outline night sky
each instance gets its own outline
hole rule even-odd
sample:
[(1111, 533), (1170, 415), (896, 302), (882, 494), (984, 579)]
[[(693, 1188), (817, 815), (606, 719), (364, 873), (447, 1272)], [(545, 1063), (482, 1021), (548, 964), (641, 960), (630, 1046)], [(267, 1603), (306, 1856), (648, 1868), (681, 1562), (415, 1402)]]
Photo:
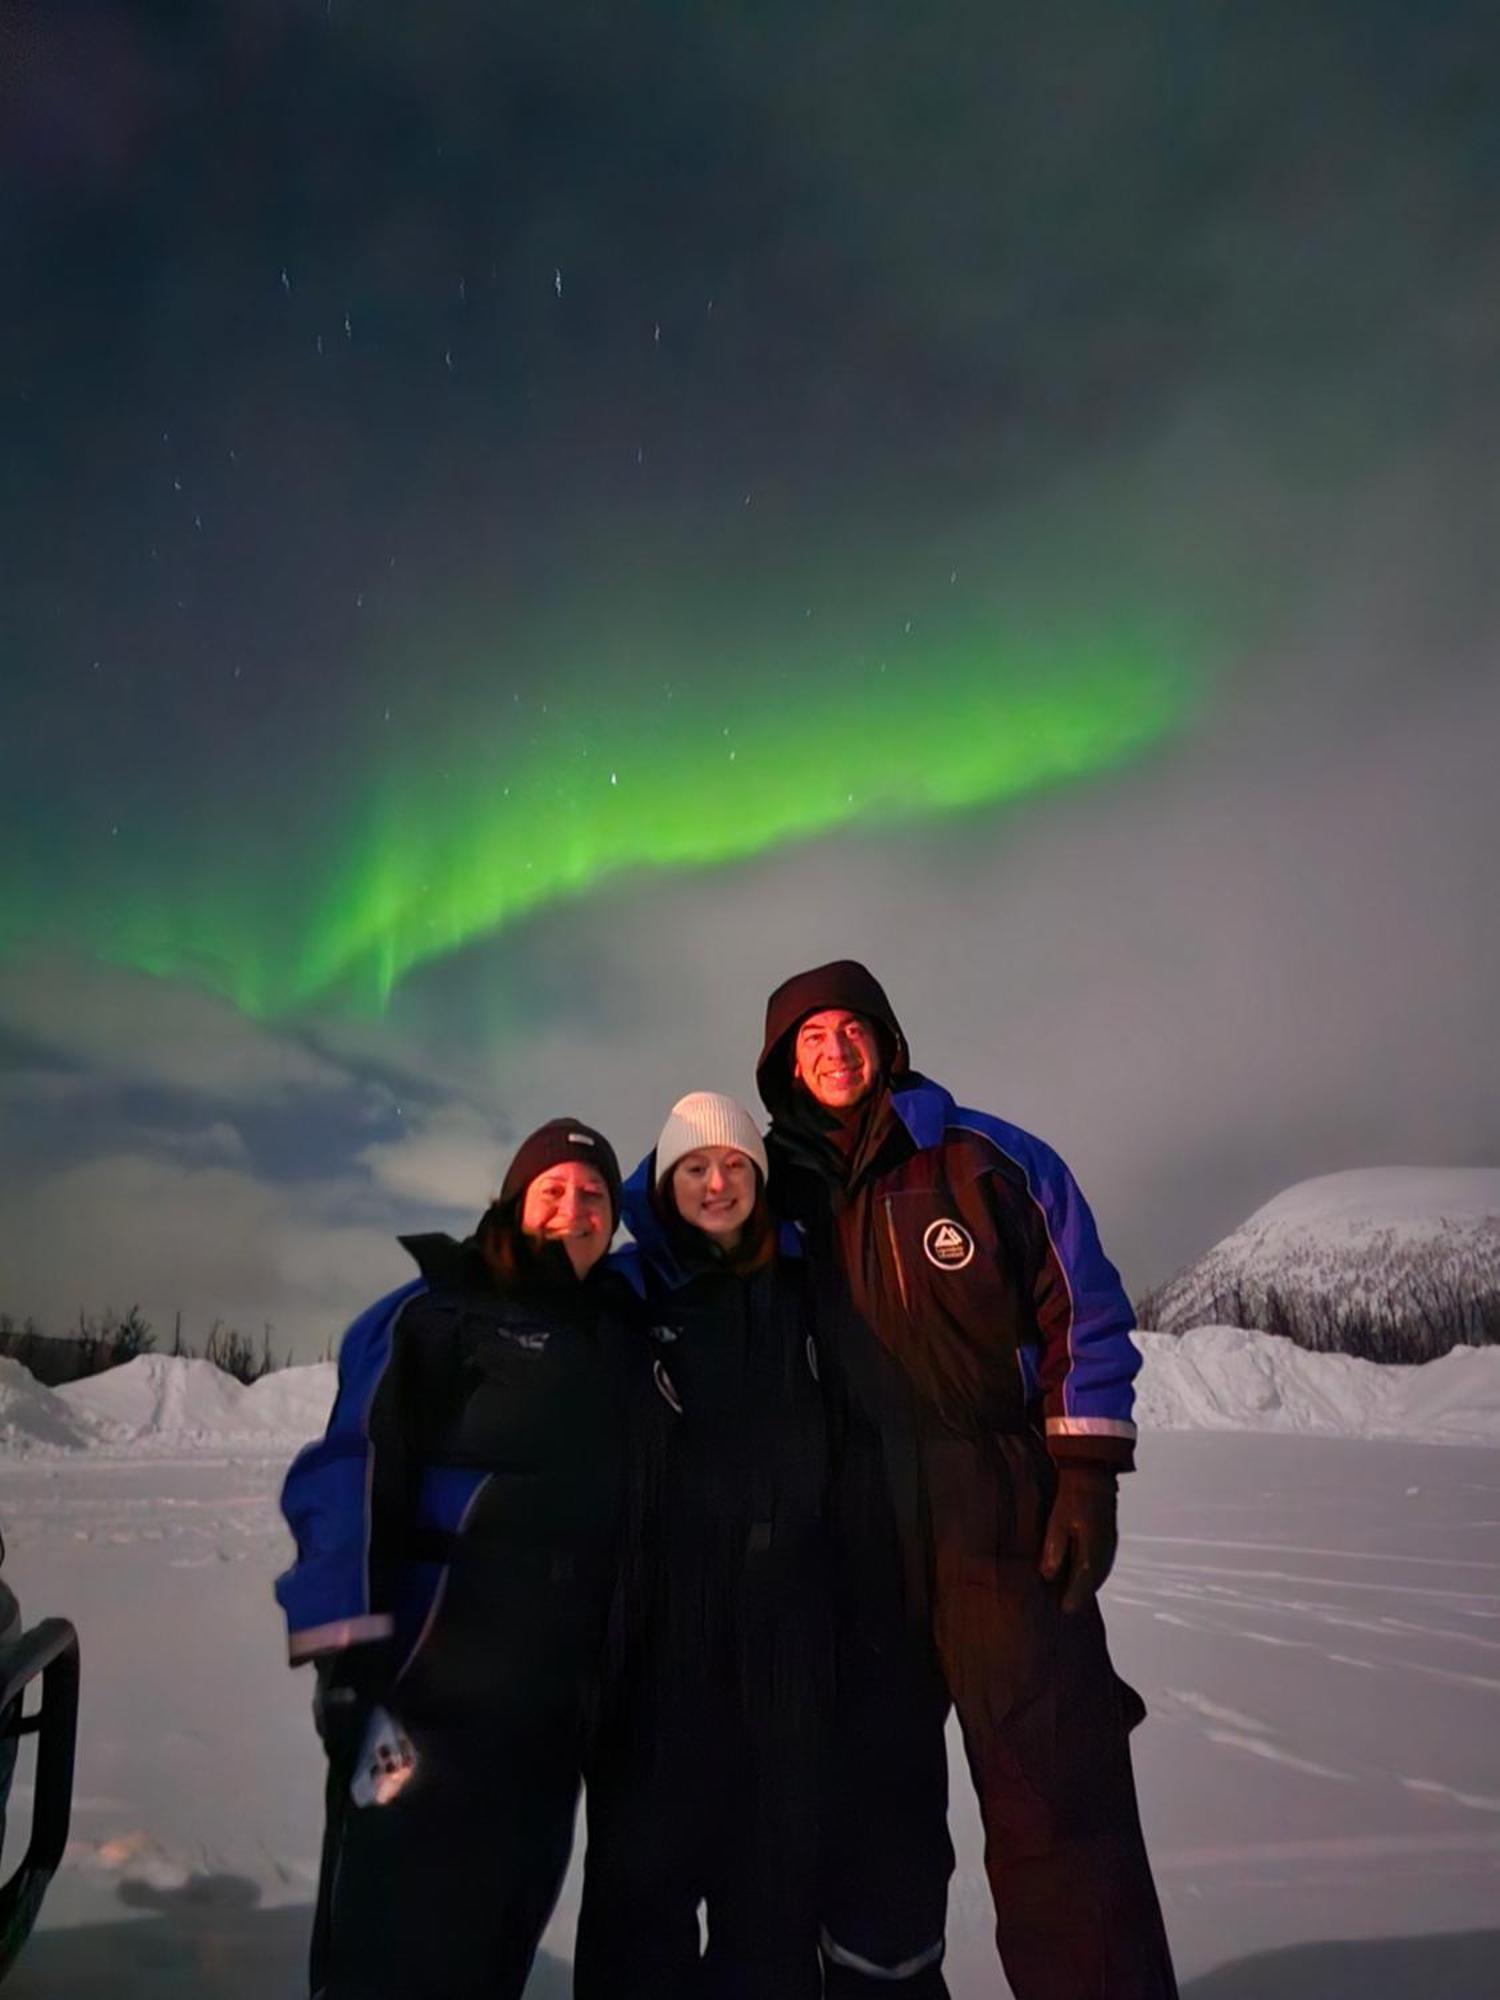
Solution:
[(801, 963), (852, 951), (884, 975), (924, 1067), (1068, 1153), (1134, 1286), (1158, 1279), (1287, 1182), (1338, 1166), (1498, 1159), (1500, 577), (1500, 24), (1490, 6), (1096, 5), (377, 7), (337, 0), (50, 7), (0, 0), (0, 852), (0, 1307), (57, 1324), (106, 1304), (262, 1325), (310, 1353), (403, 1268), (394, 1228), (464, 1220), (492, 1191), (514, 1135), (562, 1109), (603, 1122), (632, 1159), (685, 1088), (749, 1093), (764, 992)]

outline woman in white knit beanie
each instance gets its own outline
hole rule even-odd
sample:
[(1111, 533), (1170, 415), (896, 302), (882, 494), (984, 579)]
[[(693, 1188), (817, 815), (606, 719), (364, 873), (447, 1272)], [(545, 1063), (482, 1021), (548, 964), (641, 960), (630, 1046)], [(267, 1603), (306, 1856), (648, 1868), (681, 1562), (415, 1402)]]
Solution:
[[(643, 1666), (616, 1709), (589, 1791), (585, 1880), (574, 1967), (574, 2000), (818, 2000), (817, 1907), (821, 1740), (832, 1658), (825, 1539), (827, 1435), (799, 1243), (780, 1244), (765, 1195), (767, 1155), (754, 1117), (733, 1097), (696, 1090), (674, 1103), (653, 1151), (625, 1184), (622, 1211), (636, 1244), (615, 1260), (641, 1301), (643, 1327), (658, 1348), (657, 1383), (677, 1413), (666, 1442), (653, 1586), (641, 1613)], [(698, 1905), (706, 1904), (708, 1945), (700, 1958)]]
[(754, 1236), (769, 1235), (769, 1216), (762, 1197), (768, 1170), (767, 1153), (751, 1112), (732, 1097), (699, 1090), (680, 1098), (671, 1110), (654, 1149), (653, 1181), (658, 1204), (704, 1235), (714, 1248), (736, 1260), (745, 1243), (746, 1231), (759, 1204), (762, 1229), (750, 1232)]

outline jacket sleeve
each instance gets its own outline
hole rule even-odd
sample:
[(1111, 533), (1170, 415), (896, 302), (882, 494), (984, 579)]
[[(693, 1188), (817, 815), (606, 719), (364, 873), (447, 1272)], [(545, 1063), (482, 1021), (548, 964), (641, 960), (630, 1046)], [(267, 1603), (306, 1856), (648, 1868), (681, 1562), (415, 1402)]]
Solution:
[(408, 1438), (410, 1342), (403, 1338), (403, 1315), (410, 1300), (426, 1290), (420, 1280), (379, 1301), (351, 1325), (340, 1347), (337, 1393), (325, 1436), (299, 1452), (284, 1481), (280, 1504), (297, 1548), (294, 1563), (276, 1580), (275, 1593), (287, 1620), (291, 1664), (389, 1638), (393, 1631), (393, 1572), (405, 1523), (409, 1520), (408, 1489), (412, 1469)]
[(1032, 1140), (1025, 1166), (1034, 1209), (1032, 1290), (1041, 1343), (1040, 1374), (1047, 1446), (1056, 1461), (1085, 1460), (1128, 1471), (1133, 1465), (1136, 1428), (1133, 1421), (1134, 1381), (1142, 1360), (1132, 1335), (1136, 1318), (1115, 1267), (1103, 1251), (1091, 1211), (1066, 1165), (1050, 1148)]

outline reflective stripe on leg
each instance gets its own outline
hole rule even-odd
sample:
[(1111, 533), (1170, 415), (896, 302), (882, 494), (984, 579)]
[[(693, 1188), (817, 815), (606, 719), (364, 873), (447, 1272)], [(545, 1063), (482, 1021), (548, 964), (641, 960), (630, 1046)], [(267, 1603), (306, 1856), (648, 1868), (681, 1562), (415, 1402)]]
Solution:
[(945, 1949), (945, 1938), (941, 1936), (930, 1946), (919, 1953), (894, 1965), (886, 1966), (862, 1956), (840, 1944), (823, 1928), (820, 1934), (820, 1950), (827, 1961), (875, 1980), (894, 1982), (911, 1978), (941, 1962)]

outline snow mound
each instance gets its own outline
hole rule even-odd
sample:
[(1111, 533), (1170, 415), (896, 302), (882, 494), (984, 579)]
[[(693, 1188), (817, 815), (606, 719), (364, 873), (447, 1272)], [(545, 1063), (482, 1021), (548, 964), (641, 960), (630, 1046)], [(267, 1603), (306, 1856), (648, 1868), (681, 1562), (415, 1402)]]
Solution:
[(10, 1456), (28, 1456), (37, 1450), (79, 1449), (98, 1442), (99, 1431), (83, 1413), (75, 1412), (61, 1396), (38, 1383), (23, 1364), (9, 1357), (0, 1357), (0, 1449)]
[(1145, 1332), (1136, 1335), (1144, 1356), (1137, 1384), (1136, 1418), (1142, 1428), (1271, 1431), (1461, 1444), (1500, 1443), (1500, 1350), (1457, 1347), (1432, 1362), (1407, 1367), (1375, 1363), (1347, 1355), (1310, 1352), (1284, 1337), (1227, 1326), (1206, 1326), (1177, 1335)]
[(337, 1385), (337, 1367), (332, 1361), (295, 1367), (264, 1376), (243, 1392), (240, 1409), (254, 1418), (256, 1424), (271, 1433), (300, 1443), (321, 1435), (327, 1425)]
[[(1500, 1443), (1500, 1348), (1459, 1347), (1435, 1361), (1411, 1366), (1372, 1363), (1346, 1355), (1310, 1352), (1284, 1337), (1227, 1326), (1205, 1326), (1177, 1335), (1141, 1332), (1143, 1367), (1137, 1383), (1137, 1417), (1143, 1429), (1265, 1430), (1448, 1443)], [(277, 1371), (246, 1387), (205, 1361), (150, 1355), (53, 1392), (42, 1387), (14, 1360), (0, 1359), (0, 1447), (16, 1455), (84, 1450), (103, 1455), (229, 1450), (286, 1455), (323, 1433), (338, 1380), (332, 1362)]]
[(332, 1363), (268, 1375), (248, 1388), (209, 1361), (152, 1354), (61, 1388), (56, 1395), (70, 1411), (117, 1442), (178, 1447), (244, 1445), (268, 1449), (302, 1442), (322, 1430), (332, 1403), (335, 1373)]
[(1142, 1324), (1168, 1334), (1219, 1324), (1282, 1333), (1303, 1347), (1398, 1362), (1427, 1361), (1458, 1345), (1500, 1342), (1500, 1169), (1384, 1168), (1335, 1174), (1299, 1184), (1273, 1199), (1191, 1266), (1141, 1302)]

